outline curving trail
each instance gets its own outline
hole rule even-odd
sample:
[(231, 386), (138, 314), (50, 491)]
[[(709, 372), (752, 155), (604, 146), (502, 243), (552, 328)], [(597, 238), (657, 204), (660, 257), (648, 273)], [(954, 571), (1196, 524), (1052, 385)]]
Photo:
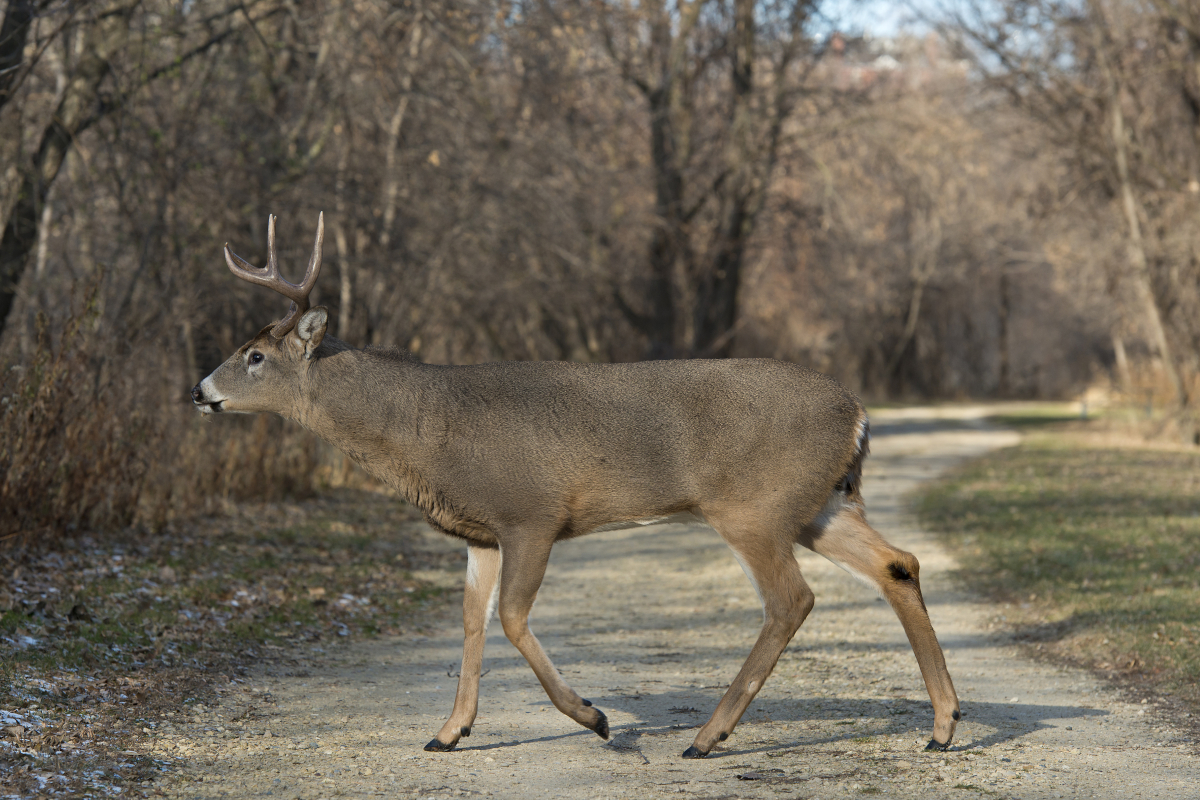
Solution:
[[(1087, 673), (1025, 660), (1014, 646), (986, 632), (992, 609), (953, 588), (946, 572), (953, 562), (932, 537), (916, 528), (903, 500), (918, 484), (973, 456), (1017, 442), (1015, 434), (984, 427), (981, 408), (876, 413), (865, 485), (870, 520), (890, 540), (920, 557), (924, 594), (966, 714), (950, 753), (925, 754), (933, 714), (914, 659), (895, 615), (874, 593), (819, 557), (800, 551), (801, 568), (817, 596), (817, 605), (732, 737), (701, 762), (679, 758), (750, 650), (762, 616), (753, 590), (717, 534), (702, 526), (669, 525), (597, 534), (557, 545), (531, 625), (570, 684), (608, 714), (614, 738), (605, 743), (554, 710), (529, 668), (494, 623), (489, 632), (480, 713), (472, 735), (452, 754), (423, 753), (423, 749), (451, 708), (462, 633), (456, 608), (439, 615), (432, 634), (348, 645), (290, 676), (261, 674), (197, 723), (182, 724), (157, 741), (158, 752), (185, 760), (184, 779), (159, 786), (173, 797), (580, 797), (838, 798), (858, 795), (1045, 798), (1072, 797), (1200, 798), (1200, 763), (1191, 744), (1150, 706), (1129, 704)], [(429, 548), (459, 547), (430, 532)]]

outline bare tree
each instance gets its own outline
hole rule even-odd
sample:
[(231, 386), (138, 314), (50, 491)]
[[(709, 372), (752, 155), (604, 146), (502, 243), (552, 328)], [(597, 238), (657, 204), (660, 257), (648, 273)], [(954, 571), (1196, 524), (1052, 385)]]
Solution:
[(843, 36), (836, 38), (820, 66), (811, 73), (796, 135), (787, 142), (780, 159), (782, 167), (753, 246), (756, 262), (742, 296), (743, 329), (738, 354), (767, 354), (817, 365), (873, 396), (912, 397), (980, 395), (1033, 396), (1059, 395), (1078, 389), (1101, 363), (1096, 344), (1105, 340), (1106, 299), (1086, 284), (1078, 267), (1053, 256), (1064, 234), (1049, 225), (1042, 198), (1058, 189), (1061, 151), (1043, 138), (1030, 137), (1028, 121), (1010, 108), (1003, 95), (973, 80), (937, 37), (874, 41)]
[[(1024, 0), (1003, 5), (998, 11), (980, 6), (972, 17), (959, 17), (953, 31), (991, 84), (1004, 89), (1014, 104), (1028, 113), (1050, 140), (1070, 153), (1075, 185), (1103, 194), (1118, 225), (1126, 258), (1117, 264), (1116, 279), (1133, 287), (1133, 301), (1125, 313), (1134, 315), (1160, 359), (1176, 408), (1185, 409), (1192, 403), (1200, 337), (1200, 324), (1192, 310), (1198, 306), (1195, 246), (1190, 224), (1182, 229), (1171, 221), (1200, 212), (1200, 139), (1197, 135), (1196, 40), (1189, 27), (1195, 15), (1186, 4), (1132, 0), (1092, 0), (1078, 5)], [(1114, 319), (1114, 341), (1119, 340), (1128, 322)]]
[(749, 0), (666, 2), (661, 1), (622, 8), (606, 7), (594, 17), (607, 51), (625, 81), (641, 95), (648, 124), (651, 174), (654, 188), (653, 231), (645, 258), (650, 271), (640, 296), (631, 303), (618, 288), (617, 297), (629, 318), (648, 338), (652, 355), (724, 355), (730, 353), (736, 333), (737, 303), (747, 251), (774, 175), (785, 124), (795, 100), (802, 58), (815, 55), (806, 28), (814, 8), (809, 2), (754, 3)]
[[(62, 63), (66, 65), (64, 84), (52, 113), (45, 117), (35, 136), (37, 144), (30, 161), (21, 168), (20, 184), (0, 235), (0, 335), (4, 330), (20, 280), (39, 239), (39, 227), (47, 195), (70, 149), (78, 137), (106, 115), (119, 108), (138, 87), (178, 67), (180, 63), (208, 50), (225, 36), (225, 31), (209, 37), (186, 52), (177, 52), (168, 64), (145, 67), (130, 86), (117, 84), (103, 91), (112, 73), (114, 60), (128, 49), (134, 17), (142, 8), (143, 0), (107, 0), (103, 2), (32, 3), (27, 0), (12, 0), (7, 8), (0, 43), (0, 69), (7, 69), (16, 77), (27, 60), (30, 69), (38, 54), (57, 39), (63, 50)], [(45, 38), (27, 39), (38, 13), (48, 14), (51, 27)], [(13, 88), (13, 77), (0, 84), (0, 111), (4, 110)], [(226, 16), (233, 12), (227, 8), (215, 16)], [(62, 38), (64, 32), (70, 34), (70, 42)], [(0, 81), (9, 75), (0, 71)]]

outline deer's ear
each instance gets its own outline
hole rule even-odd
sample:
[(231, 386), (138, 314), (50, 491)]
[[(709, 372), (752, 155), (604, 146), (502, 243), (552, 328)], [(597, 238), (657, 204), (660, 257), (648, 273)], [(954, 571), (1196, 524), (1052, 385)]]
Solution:
[(325, 308), (320, 306), (308, 310), (297, 323), (295, 330), (297, 336), (304, 345), (304, 357), (307, 359), (311, 358), (326, 333), (328, 321), (328, 314)]

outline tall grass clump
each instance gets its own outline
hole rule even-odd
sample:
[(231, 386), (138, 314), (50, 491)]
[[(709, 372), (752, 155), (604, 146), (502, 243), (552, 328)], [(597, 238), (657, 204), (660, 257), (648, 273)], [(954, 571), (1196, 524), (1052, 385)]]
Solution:
[(81, 525), (103, 527), (127, 525), (134, 519), (141, 486), (149, 465), (146, 455), (154, 450), (159, 433), (138, 408), (122, 408), (111, 384), (101, 380), (103, 359), (96, 354), (95, 337), (100, 274), (87, 283), (81, 302), (75, 303), (58, 335), (52, 336), (47, 316), (38, 314), (36, 347), (27, 363), (9, 367), (0, 381), (0, 516), (0, 535), (6, 539), (22, 534), (43, 535), (50, 532), (71, 530)]

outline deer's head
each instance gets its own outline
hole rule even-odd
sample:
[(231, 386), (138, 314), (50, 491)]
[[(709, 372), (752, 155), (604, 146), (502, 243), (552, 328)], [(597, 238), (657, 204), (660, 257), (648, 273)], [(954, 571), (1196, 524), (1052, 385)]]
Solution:
[(282, 320), (267, 326), (191, 390), (192, 401), (203, 414), (222, 412), (272, 412), (286, 415), (295, 407), (301, 374), (306, 371), (326, 332), (329, 315), (324, 307), (310, 308), (309, 297), (320, 270), (323, 235), (323, 213), (319, 218), (316, 239), (304, 279), (297, 286), (279, 275), (275, 243), (275, 217), (270, 215), (268, 226), (268, 258), (266, 267), (256, 268), (232, 252), (227, 244), (223, 250), (227, 264), (234, 275), (246, 281), (273, 289), (292, 301), (289, 312)]

